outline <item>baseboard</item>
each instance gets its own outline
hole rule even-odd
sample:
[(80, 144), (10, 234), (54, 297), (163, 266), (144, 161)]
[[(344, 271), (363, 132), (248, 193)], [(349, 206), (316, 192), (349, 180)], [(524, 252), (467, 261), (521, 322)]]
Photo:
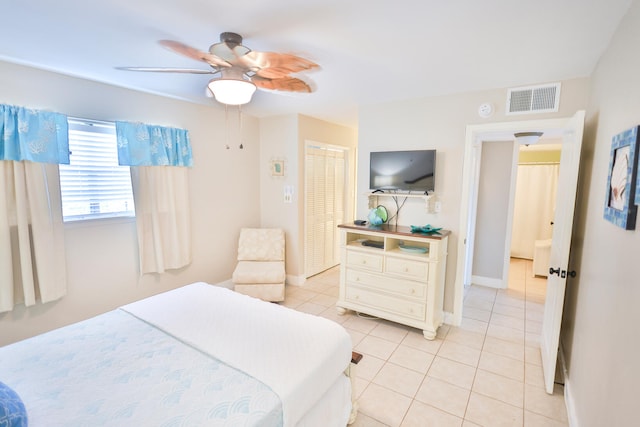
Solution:
[(499, 279), (473, 275), (471, 278), (471, 283), (474, 284), (493, 288), (502, 289), (504, 288), (504, 283), (502, 279)]
[(443, 323), (446, 324), (454, 326), (461, 326), (457, 324), (456, 325), (454, 313), (445, 311), (444, 313), (443, 311)]
[(569, 427), (579, 427), (579, 424), (576, 412), (575, 411), (575, 405), (573, 400), (573, 396), (571, 390), (570, 381), (567, 379), (565, 379), (564, 392), (565, 404), (567, 412), (568, 422)]
[(564, 397), (568, 420), (568, 425), (571, 427), (578, 427), (580, 426), (576, 412), (575, 405), (571, 388), (571, 383), (568, 374), (565, 356), (564, 351), (562, 344), (560, 344), (559, 351), (559, 356), (561, 367), (564, 385)]
[(298, 286), (303, 286), (306, 281), (306, 279), (304, 275), (300, 276), (288, 275), (287, 274), (285, 280), (287, 285)]

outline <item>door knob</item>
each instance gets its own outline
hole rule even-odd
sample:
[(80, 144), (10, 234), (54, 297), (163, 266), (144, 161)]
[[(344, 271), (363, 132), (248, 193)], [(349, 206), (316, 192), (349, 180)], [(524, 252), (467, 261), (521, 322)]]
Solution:
[(560, 268), (555, 269), (551, 266), (549, 269), (549, 275), (551, 275), (555, 274), (562, 278), (566, 278), (568, 276), (573, 278), (576, 277), (576, 273), (577, 274), (575, 270), (569, 271), (564, 270), (560, 270)]

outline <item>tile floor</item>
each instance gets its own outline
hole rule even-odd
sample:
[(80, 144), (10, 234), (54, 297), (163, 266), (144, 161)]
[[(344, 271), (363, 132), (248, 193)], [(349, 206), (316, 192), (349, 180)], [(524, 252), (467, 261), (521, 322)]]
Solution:
[(546, 279), (532, 277), (530, 261), (512, 259), (508, 290), (497, 290), (474, 285), (467, 290), (464, 301), (464, 315), (461, 327), (442, 326), (433, 342), (424, 339), (420, 330), (350, 312), (343, 316), (338, 315), (334, 306), (338, 295), (339, 269), (334, 268), (309, 279), (303, 287), (287, 287), (285, 305), (294, 309), (328, 318), (342, 324), (351, 335), (355, 350), (365, 355), (357, 368), (355, 384), (359, 405), (359, 415), (353, 427), (402, 426), (462, 426), (466, 427), (481, 426), (568, 426), (562, 386), (557, 386), (554, 395), (545, 394), (538, 345), (542, 319)]

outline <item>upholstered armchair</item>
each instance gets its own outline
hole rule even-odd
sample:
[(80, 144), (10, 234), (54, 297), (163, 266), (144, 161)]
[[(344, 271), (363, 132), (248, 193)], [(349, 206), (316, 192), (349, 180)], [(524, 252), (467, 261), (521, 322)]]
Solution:
[(232, 276), (235, 291), (267, 301), (283, 301), (285, 296), (285, 235), (283, 229), (242, 228), (239, 237), (237, 264)]

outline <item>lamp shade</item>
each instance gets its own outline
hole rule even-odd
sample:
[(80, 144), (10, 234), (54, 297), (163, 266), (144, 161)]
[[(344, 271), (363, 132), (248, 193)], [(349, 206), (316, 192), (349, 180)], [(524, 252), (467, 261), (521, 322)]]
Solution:
[(540, 138), (543, 134), (543, 132), (520, 132), (514, 134), (516, 141), (520, 144), (528, 146), (528, 145), (537, 143)]
[(213, 94), (216, 100), (221, 103), (228, 105), (239, 105), (246, 104), (250, 102), (253, 94), (256, 90), (256, 86), (251, 82), (243, 79), (223, 78), (211, 80), (208, 84), (208, 88)]

